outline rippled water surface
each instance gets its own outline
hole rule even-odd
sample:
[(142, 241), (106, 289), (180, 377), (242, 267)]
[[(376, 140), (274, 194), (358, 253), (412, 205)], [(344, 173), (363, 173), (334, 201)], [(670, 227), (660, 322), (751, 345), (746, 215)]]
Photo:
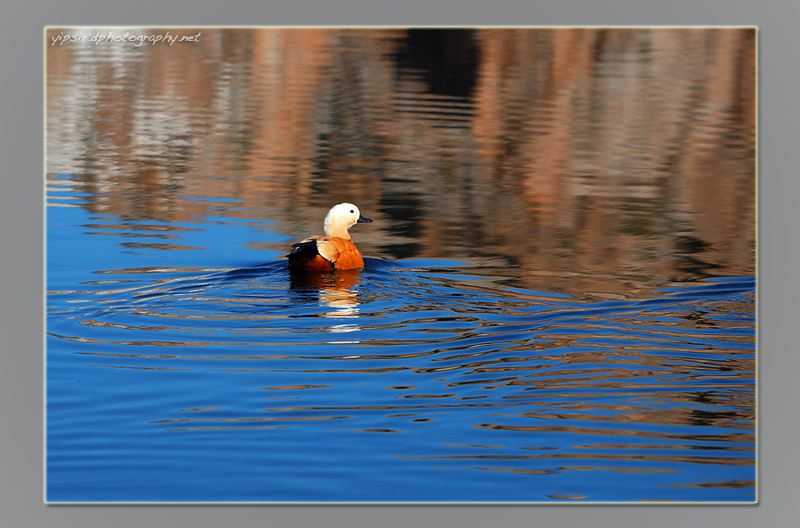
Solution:
[[(291, 30), (203, 30), (200, 39), (182, 46), (69, 43), (47, 46), (47, 500), (53, 502), (409, 502), (630, 502), (649, 501), (752, 502), (756, 499), (755, 192), (750, 32), (738, 30)], [(320, 231), (326, 208), (341, 200), (355, 201), (374, 223), (356, 225), (351, 232), (367, 259), (364, 270), (321, 275), (290, 275), (283, 257), (294, 241)], [(51, 30), (47, 35), (80, 34), (90, 30)]]

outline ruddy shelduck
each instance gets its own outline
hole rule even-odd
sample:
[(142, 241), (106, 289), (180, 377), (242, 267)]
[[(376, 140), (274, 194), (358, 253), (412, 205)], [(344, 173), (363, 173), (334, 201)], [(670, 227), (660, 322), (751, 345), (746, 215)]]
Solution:
[(293, 245), (293, 250), (288, 254), (289, 270), (294, 271), (325, 271), (358, 269), (364, 266), (363, 258), (350, 237), (349, 228), (358, 223), (368, 223), (373, 221), (362, 216), (358, 207), (350, 203), (341, 203), (331, 208), (324, 220), (324, 236), (313, 236)]

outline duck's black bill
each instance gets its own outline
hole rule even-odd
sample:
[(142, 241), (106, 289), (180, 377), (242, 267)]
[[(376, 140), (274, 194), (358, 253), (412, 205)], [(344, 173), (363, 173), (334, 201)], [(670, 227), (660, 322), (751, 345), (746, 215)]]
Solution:
[(372, 220), (364, 217), (360, 215), (359, 216), (358, 220), (357, 218), (357, 223), (370, 223), (374, 220)]

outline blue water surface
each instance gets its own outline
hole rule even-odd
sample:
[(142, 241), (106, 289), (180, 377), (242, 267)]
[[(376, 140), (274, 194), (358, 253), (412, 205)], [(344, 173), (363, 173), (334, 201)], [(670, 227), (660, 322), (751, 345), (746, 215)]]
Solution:
[(256, 249), (257, 243), (290, 243), (272, 220), (254, 221), (211, 215), (183, 222), (129, 220), (113, 214), (91, 212), (63, 174), (51, 182), (47, 214), (46, 497), (49, 502), (634, 502), (646, 501), (751, 502), (755, 497), (755, 410), (754, 278), (735, 277), (667, 288), (649, 298), (608, 300), (502, 286), (468, 263), (449, 260), (392, 261), (368, 257), (364, 270), (323, 277), (291, 277), (279, 251)]

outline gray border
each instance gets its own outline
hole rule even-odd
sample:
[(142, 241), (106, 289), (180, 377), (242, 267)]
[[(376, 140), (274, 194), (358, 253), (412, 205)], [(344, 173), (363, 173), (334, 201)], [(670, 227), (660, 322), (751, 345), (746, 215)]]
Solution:
[[(730, 527), (789, 526), (796, 493), (797, 456), (788, 448), (798, 436), (796, 414), (798, 353), (789, 340), (798, 319), (797, 287), (790, 271), (800, 251), (796, 242), (798, 180), (790, 167), (790, 157), (797, 151), (799, 115), (795, 100), (799, 91), (797, 62), (799, 6), (783, 0), (672, 0), (665, 2), (567, 0), (539, 5), (534, 2), (455, 0), (377, 4), (373, 0), (269, 2), (257, 9), (252, 1), (233, 6), (231, 1), (171, 4), (160, 1), (144, 0), (113, 6), (98, 0), (27, 2), (13, 0), (4, 5), (0, 37), (3, 69), (2, 112), (2, 191), (0, 195), (2, 274), (0, 398), (2, 425), (0, 511), (8, 526), (121, 527), (148, 525), (188, 527), (253, 524), (264, 526), (441, 526), (532, 525), (557, 526), (640, 526), (657, 527), (718, 525)], [(42, 496), (42, 294), (43, 245), (42, 234), (42, 28), (46, 25), (115, 25), (706, 25), (759, 26), (760, 57), (760, 217), (759, 332), (760, 350), (760, 506), (167, 506), (44, 506)]]

